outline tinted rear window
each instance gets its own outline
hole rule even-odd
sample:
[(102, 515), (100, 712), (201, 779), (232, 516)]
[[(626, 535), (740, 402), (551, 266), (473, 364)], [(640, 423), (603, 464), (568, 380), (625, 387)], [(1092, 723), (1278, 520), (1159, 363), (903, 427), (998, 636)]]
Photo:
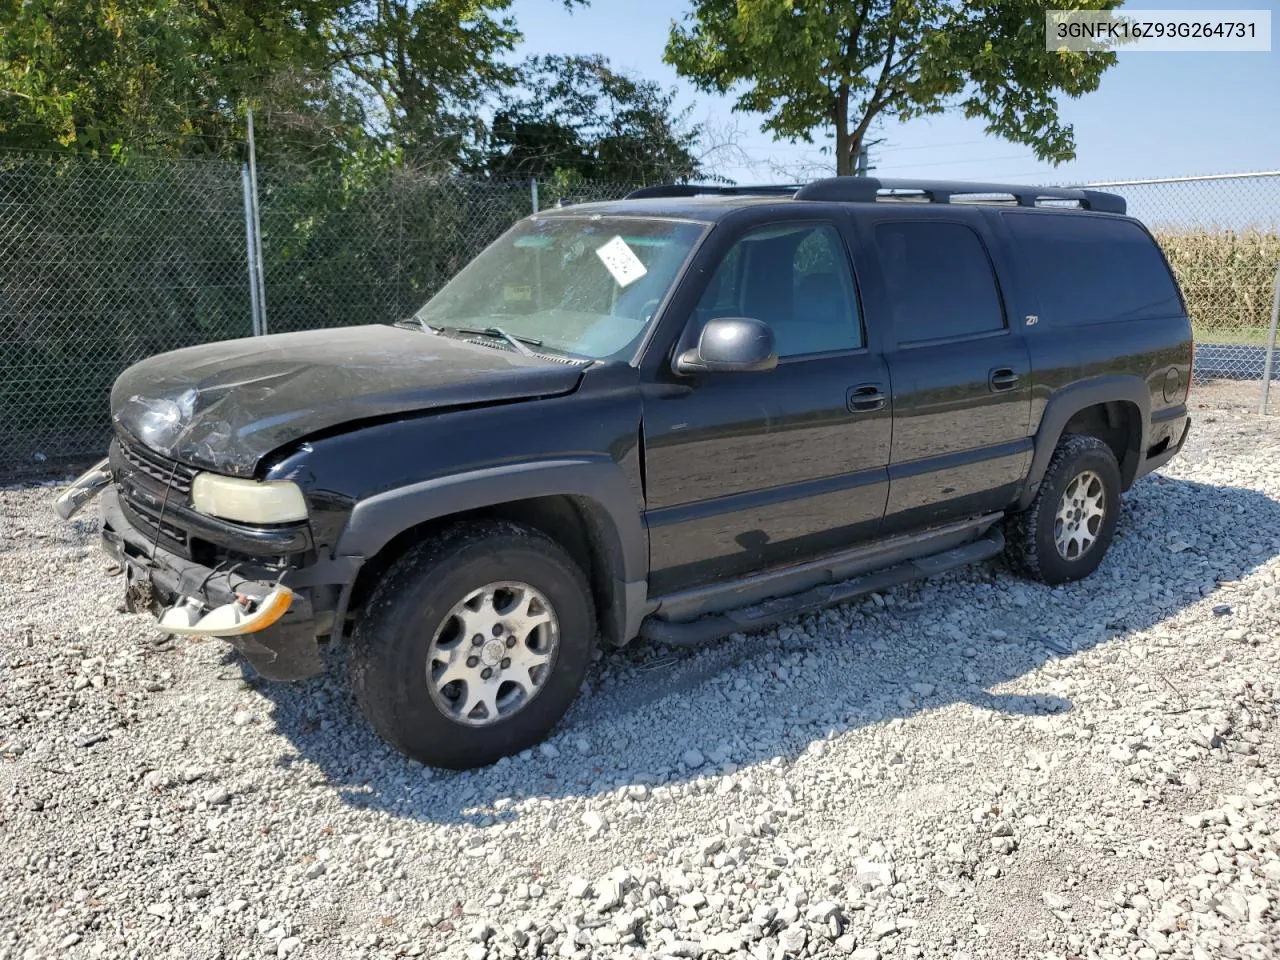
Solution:
[(888, 289), (900, 344), (987, 334), (1002, 330), (1006, 324), (998, 287), (987, 252), (978, 234), (968, 226), (953, 222), (917, 220), (880, 222), (875, 227), (876, 252)]
[(1173, 279), (1155, 243), (1145, 231), (1130, 221), (1084, 216), (1065, 216), (1005, 213), (1029, 287), (1036, 294), (1043, 319), (1052, 324), (1065, 325), (1138, 320), (1181, 315), (1183, 308)]

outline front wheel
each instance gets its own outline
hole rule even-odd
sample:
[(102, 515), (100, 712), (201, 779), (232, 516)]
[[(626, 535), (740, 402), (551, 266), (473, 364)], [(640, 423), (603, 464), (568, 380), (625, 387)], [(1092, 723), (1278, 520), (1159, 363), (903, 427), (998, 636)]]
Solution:
[(1121, 474), (1114, 454), (1106, 443), (1092, 436), (1068, 435), (1059, 442), (1047, 467), (1036, 496), (1028, 510), (1013, 517), (1009, 525), (1008, 553), (1011, 563), (1033, 577), (1053, 586), (1086, 577), (1099, 566), (1114, 536), (1120, 509)]
[(591, 593), (582, 571), (559, 545), (540, 532), (515, 524), (497, 521), (461, 524), (414, 548), (394, 564), (373, 593), (353, 635), (351, 665), (353, 686), (359, 705), (378, 733), (406, 754), (428, 765), (459, 769), (483, 766), (542, 741), (575, 699), (589, 662), (596, 630)]

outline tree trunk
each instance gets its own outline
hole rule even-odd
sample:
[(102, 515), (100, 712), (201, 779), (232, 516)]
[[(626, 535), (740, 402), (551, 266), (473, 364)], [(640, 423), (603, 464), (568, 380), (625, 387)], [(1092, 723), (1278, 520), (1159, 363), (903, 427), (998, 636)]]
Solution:
[(849, 85), (842, 81), (838, 87), (834, 119), (836, 135), (836, 176), (849, 176), (852, 172), (852, 154), (850, 150), (848, 124)]

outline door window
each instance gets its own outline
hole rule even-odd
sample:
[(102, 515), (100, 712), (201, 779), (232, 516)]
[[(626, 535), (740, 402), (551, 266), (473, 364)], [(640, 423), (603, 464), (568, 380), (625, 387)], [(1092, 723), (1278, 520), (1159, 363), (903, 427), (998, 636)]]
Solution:
[(839, 234), (831, 225), (785, 224), (750, 231), (732, 246), (714, 273), (697, 309), (701, 322), (715, 317), (748, 316), (768, 324), (773, 329), (779, 358), (862, 348), (864, 344), (855, 288), (847, 256)]
[(904, 344), (951, 338), (981, 335), (1005, 329), (1006, 323), (1002, 303), (990, 259), (978, 234), (965, 223), (919, 220), (879, 222), (874, 231), (876, 252), (885, 279), (899, 342)]

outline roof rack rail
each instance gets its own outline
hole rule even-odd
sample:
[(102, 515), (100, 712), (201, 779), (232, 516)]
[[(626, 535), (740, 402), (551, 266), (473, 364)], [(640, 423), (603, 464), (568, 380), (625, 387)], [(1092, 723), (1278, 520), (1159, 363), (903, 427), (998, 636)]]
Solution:
[(1125, 199), (1119, 195), (1085, 189), (959, 181), (939, 181), (908, 179), (888, 179), (843, 176), (818, 180), (805, 185), (794, 194), (796, 200), (867, 202), (898, 196), (905, 198), (913, 194), (926, 202), (937, 203), (966, 202), (992, 202), (984, 198), (1007, 196), (1019, 206), (1034, 207), (1042, 201), (1076, 201), (1081, 208), (1106, 213), (1125, 214), (1127, 208)]
[(663, 184), (641, 188), (629, 193), (624, 199), (668, 198), (706, 196), (791, 196), (801, 189), (800, 185), (733, 185)]
[(1119, 195), (1088, 189), (976, 182), (840, 176), (818, 180), (805, 185), (728, 185), (666, 184), (640, 188), (627, 195), (625, 199), (666, 198), (687, 198), (699, 196), (785, 196), (800, 200), (850, 202), (874, 202), (881, 199), (915, 199), (932, 203), (1001, 202), (998, 198), (1026, 207), (1037, 207), (1043, 201), (1074, 201), (1083, 209), (1124, 215), (1127, 210), (1126, 200)]

